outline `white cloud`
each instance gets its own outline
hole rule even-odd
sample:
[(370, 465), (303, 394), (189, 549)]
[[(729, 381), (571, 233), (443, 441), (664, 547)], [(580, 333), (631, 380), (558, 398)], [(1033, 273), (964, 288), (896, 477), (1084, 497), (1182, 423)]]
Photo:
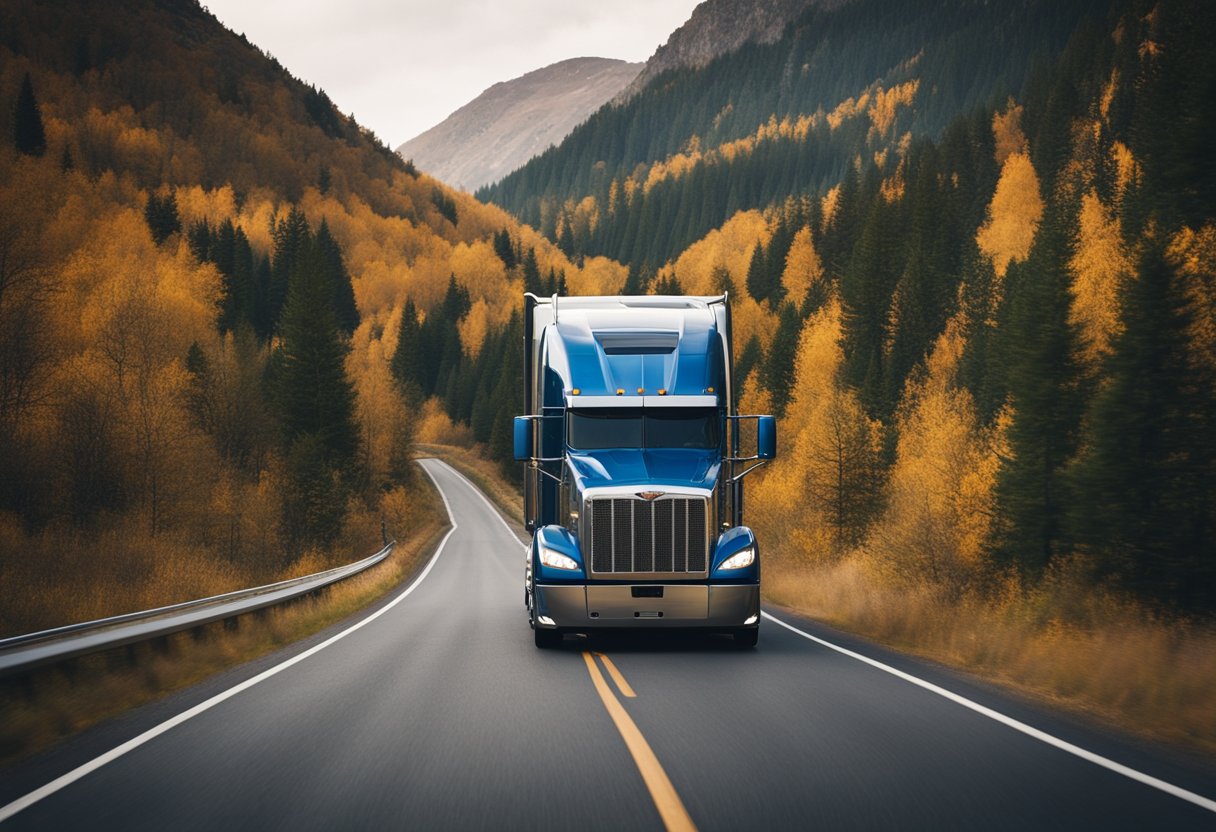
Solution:
[(323, 88), (343, 112), (351, 113), (393, 147), (431, 127), (491, 85), (567, 58), (592, 56), (644, 61), (691, 13), (699, 0), (518, 0), (514, 2), (487, 0), (376, 0), (264, 2), (245, 0), (207, 0), (207, 6), (224, 24), (275, 56), (294, 75)]

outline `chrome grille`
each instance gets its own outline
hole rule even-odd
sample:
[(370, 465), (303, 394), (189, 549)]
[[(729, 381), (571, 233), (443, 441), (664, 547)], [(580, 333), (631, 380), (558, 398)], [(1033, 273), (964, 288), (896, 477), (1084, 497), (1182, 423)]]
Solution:
[(706, 499), (698, 497), (675, 497), (650, 501), (633, 498), (606, 498), (592, 499), (585, 540), (590, 544), (590, 558), (593, 572), (642, 574), (705, 573), (707, 566), (708, 529)]

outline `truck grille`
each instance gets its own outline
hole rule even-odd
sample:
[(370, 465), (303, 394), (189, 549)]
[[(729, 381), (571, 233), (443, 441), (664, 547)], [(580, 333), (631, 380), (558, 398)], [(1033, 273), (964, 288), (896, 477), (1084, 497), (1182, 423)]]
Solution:
[(598, 573), (705, 573), (707, 566), (707, 501), (698, 497), (678, 497), (649, 501), (632, 498), (601, 498), (592, 500), (588, 533), (592, 571)]

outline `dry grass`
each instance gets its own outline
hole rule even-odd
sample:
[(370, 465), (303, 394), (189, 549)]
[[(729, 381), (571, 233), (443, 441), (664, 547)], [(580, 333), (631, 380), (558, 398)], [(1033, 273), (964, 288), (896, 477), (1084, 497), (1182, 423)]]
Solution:
[(858, 556), (831, 565), (797, 566), (779, 561), (766, 564), (765, 595), (770, 600), (833, 625), (945, 664), (971, 671), (1022, 692), (1152, 738), (1186, 744), (1210, 754), (1216, 750), (1216, 628), (1154, 618), (1140, 606), (1106, 592), (1095, 591), (1079, 571), (1062, 568), (1032, 589), (1009, 584), (996, 598), (973, 593), (950, 599), (928, 587), (890, 586)]
[[(10, 761), (27, 755), (89, 725), (202, 680), (219, 671), (277, 649), (331, 625), (377, 599), (410, 577), (432, 552), (447, 524), (442, 501), (423, 475), (416, 490), (399, 489), (386, 495), (383, 506), (390, 529), (396, 531), (398, 544), (392, 556), (378, 566), (326, 590), (320, 595), (240, 618), (234, 630), (220, 622), (156, 642), (85, 657), (0, 684), (0, 761)], [(353, 517), (351, 533), (367, 535), (373, 527), (376, 534), (364, 540), (378, 540), (379, 520), (370, 515)], [(315, 554), (295, 564), (291, 572), (306, 574), (331, 564)], [(362, 555), (371, 554), (366, 543)]]

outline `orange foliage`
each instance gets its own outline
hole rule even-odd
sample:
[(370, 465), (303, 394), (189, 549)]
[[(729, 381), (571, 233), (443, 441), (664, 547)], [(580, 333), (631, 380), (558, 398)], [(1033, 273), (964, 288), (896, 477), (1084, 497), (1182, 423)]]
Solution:
[(605, 257), (598, 256), (586, 258), (581, 269), (567, 268), (567, 284), (571, 295), (592, 296), (618, 294), (623, 287), (627, 276), (627, 268)]
[(1116, 187), (1117, 195), (1121, 198), (1129, 186), (1139, 181), (1140, 175), (1140, 166), (1129, 148), (1119, 140), (1112, 143), (1111, 153), (1116, 165)]
[(810, 287), (822, 279), (824, 270), (818, 254), (815, 250), (810, 228), (803, 228), (796, 233), (786, 260), (786, 266), (782, 276), (782, 283), (787, 291), (789, 299), (797, 306), (801, 306)]
[(724, 270), (730, 277), (736, 289), (732, 296), (732, 311), (736, 344), (746, 344), (754, 333), (767, 348), (775, 328), (775, 316), (755, 302), (746, 292), (746, 277), (752, 251), (757, 244), (766, 243), (771, 234), (767, 220), (757, 211), (742, 211), (737, 213), (721, 227), (710, 232), (683, 252), (673, 265), (685, 294), (712, 295), (721, 291), (719, 274)]
[(1008, 158), (1015, 154), (1026, 154), (1028, 150), (1028, 142), (1021, 128), (1022, 106), (1017, 104), (1010, 98), (1004, 111), (993, 113), (992, 130), (995, 142), (994, 157), (997, 165), (1003, 165)]
[(898, 439), (895, 463), (890, 473), (885, 511), (865, 546), (898, 578), (912, 583), (927, 576), (959, 587), (980, 565), (995, 507), (995, 485), (1003, 443), (1004, 420), (999, 420), (996, 428), (986, 431), (980, 427), (969, 391), (955, 385), (955, 375), (965, 342), (960, 321), (954, 318), (936, 343), (923, 377), (909, 382), (897, 417)]
[(355, 380), (356, 400), (356, 418), (360, 428), (363, 461), (373, 482), (383, 482), (388, 479), (390, 462), (400, 450), (395, 447), (402, 435), (401, 428), (410, 424), (410, 419), (390, 370), (391, 353), (383, 340), (372, 337), (374, 327), (365, 322), (356, 331), (347, 361), (347, 373)]
[(884, 90), (880, 87), (877, 88), (867, 112), (872, 124), (871, 133), (880, 137), (885, 136), (894, 124), (897, 108), (901, 106), (911, 106), (919, 88), (919, 79), (914, 79)]
[(726, 269), (737, 287), (745, 283), (752, 250), (757, 243), (766, 243), (770, 235), (767, 222), (759, 211), (742, 211), (737, 213), (719, 228), (710, 231), (704, 238), (688, 247), (673, 264), (686, 294), (709, 295), (716, 292), (714, 269)]
[(1005, 160), (995, 192), (988, 209), (987, 219), (977, 232), (976, 241), (981, 251), (990, 258), (997, 276), (1003, 277), (1011, 261), (1023, 261), (1028, 255), (1043, 212), (1044, 204), (1039, 192), (1039, 180), (1028, 155), (1024, 153), (1014, 153)]
[(800, 336), (791, 404), (781, 424), (782, 443), (788, 450), (767, 470), (763, 481), (766, 498), (762, 507), (753, 503), (752, 511), (767, 534), (791, 540), (792, 548), (813, 560), (840, 556), (859, 536), (864, 523), (864, 507), (877, 492), (879, 455), (881, 451), (881, 424), (867, 417), (853, 391), (839, 387), (838, 374), (843, 363), (842, 338), (842, 310), (835, 298), (808, 320)]
[(481, 347), (489, 330), (491, 311), (484, 298), (478, 298), (472, 305), (468, 313), (458, 326), (462, 348), (465, 354), (474, 358), (480, 353)]
[(1110, 352), (1112, 341), (1121, 330), (1119, 299), (1121, 286), (1133, 272), (1133, 264), (1124, 248), (1118, 220), (1102, 204), (1095, 192), (1091, 191), (1083, 196), (1075, 249), (1070, 265), (1074, 278), (1071, 288), (1073, 300), (1069, 318), (1081, 333), (1083, 362), (1093, 371)]
[(822, 208), (823, 224), (825, 228), (831, 227), (839, 200), (840, 190), (840, 185), (835, 185), (822, 197)]

